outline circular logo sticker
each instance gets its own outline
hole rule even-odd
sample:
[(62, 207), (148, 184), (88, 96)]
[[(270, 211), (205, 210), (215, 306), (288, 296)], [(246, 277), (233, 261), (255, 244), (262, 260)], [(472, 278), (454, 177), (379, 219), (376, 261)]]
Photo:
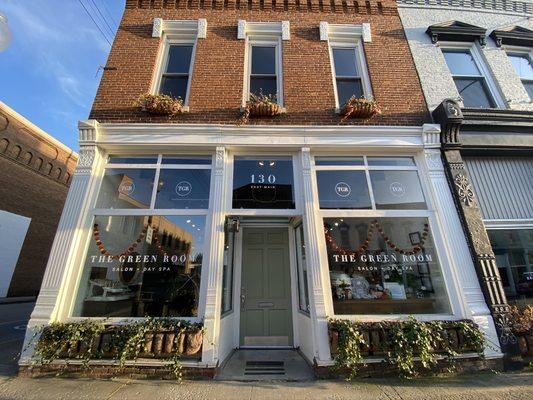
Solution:
[(338, 182), (335, 186), (335, 191), (338, 196), (343, 197), (348, 197), (351, 193), (351, 188), (347, 183), (343, 182)]
[(190, 195), (192, 191), (192, 184), (186, 181), (181, 181), (176, 185), (175, 190), (176, 194), (180, 196), (186, 196)]
[(120, 194), (127, 195), (132, 195), (135, 190), (135, 184), (132, 182), (129, 182), (125, 183), (121, 183), (119, 186), (118, 190)]
[(405, 189), (402, 183), (398, 182), (392, 182), (390, 186), (390, 192), (395, 196), (399, 197), (403, 197), (405, 194)]

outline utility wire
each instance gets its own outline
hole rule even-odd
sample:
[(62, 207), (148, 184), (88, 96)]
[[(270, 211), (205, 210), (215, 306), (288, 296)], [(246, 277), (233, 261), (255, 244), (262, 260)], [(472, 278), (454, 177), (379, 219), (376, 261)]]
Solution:
[(88, 10), (84, 4), (81, 0), (78, 0), (78, 1), (83, 8), (94, 24), (100, 32), (108, 44), (111, 46), (111, 43), (107, 36), (105, 35), (103, 31)]
[(115, 28), (118, 28), (118, 24), (117, 22), (110, 11), (106, 4), (106, 0), (101, 1), (101, 2), (106, 13), (110, 18)]
[(104, 16), (100, 10), (100, 9), (94, 0), (91, 0), (92, 3), (96, 9), (101, 18), (109, 30), (109, 33), (110, 31), (112, 38), (114, 35), (114, 31), (109, 24), (107, 20)]

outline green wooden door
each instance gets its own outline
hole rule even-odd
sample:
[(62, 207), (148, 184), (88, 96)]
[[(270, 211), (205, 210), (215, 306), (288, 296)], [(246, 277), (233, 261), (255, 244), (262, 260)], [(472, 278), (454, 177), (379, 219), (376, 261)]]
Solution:
[(244, 346), (292, 346), (292, 327), (291, 294), (288, 231), (284, 228), (243, 228), (243, 250), (241, 286), (241, 305), (240, 344)]

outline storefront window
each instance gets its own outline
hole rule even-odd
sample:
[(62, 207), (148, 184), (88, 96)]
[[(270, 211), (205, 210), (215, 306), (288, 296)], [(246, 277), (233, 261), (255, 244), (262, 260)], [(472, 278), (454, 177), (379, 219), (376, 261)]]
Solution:
[(533, 229), (496, 229), (487, 231), (496, 257), (496, 261), (507, 297), (511, 302), (533, 304)]
[(364, 171), (336, 170), (332, 171), (329, 170), (317, 171), (317, 179), (320, 209), (370, 209), (372, 206), (369, 193), (366, 176)]
[(427, 218), (324, 218), (324, 228), (326, 241), (332, 293), (335, 314), (426, 314), (450, 312), (444, 281), (434, 247)]
[(424, 209), (426, 206), (417, 171), (390, 171), (386, 170), (374, 171), (370, 170), (370, 177), (377, 209)]
[(92, 235), (88, 249), (74, 315), (82, 317), (192, 317), (198, 315), (198, 304), (202, 261), (204, 249), (205, 216), (141, 216), (116, 215), (112, 216), (95, 216)]
[(233, 191), (233, 198), (232, 205), (234, 209), (295, 209), (294, 194), (294, 183), (292, 157), (248, 157), (236, 156), (234, 160)]
[(155, 207), (163, 209), (203, 209), (208, 208), (209, 203), (210, 181), (211, 170), (207, 169), (196, 170), (174, 169), (161, 169), (159, 178), (158, 190)]
[(155, 169), (106, 169), (97, 202), (96, 208), (125, 209), (144, 209), (149, 208), (153, 189), (153, 184), (155, 177)]
[(310, 313), (309, 304), (308, 283), (307, 272), (306, 251), (304, 239), (303, 225), (299, 225), (295, 230), (295, 235), (297, 258), (298, 291), (299, 295), (299, 309), (306, 313)]

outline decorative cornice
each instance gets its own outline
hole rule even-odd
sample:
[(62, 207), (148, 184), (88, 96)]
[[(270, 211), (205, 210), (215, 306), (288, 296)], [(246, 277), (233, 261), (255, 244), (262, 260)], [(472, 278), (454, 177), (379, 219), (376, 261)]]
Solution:
[(152, 37), (156, 38), (160, 38), (163, 34), (173, 36), (182, 37), (186, 36), (195, 37), (202, 39), (205, 39), (207, 34), (207, 20), (202, 18), (197, 20), (164, 20), (161, 18), (154, 18), (153, 22)]
[(245, 20), (239, 20), (238, 23), (237, 39), (241, 40), (245, 39), (247, 35), (258, 36), (279, 36), (285, 41), (290, 40), (290, 21), (270, 22), (249, 22)]
[(463, 121), (463, 115), (460, 107), (454, 100), (446, 99), (432, 112), (433, 119), (435, 122), (441, 125), (441, 142), (444, 147), (460, 146), (460, 141), (459, 134), (461, 125)]
[(78, 122), (79, 137), (79, 141), (80, 145), (91, 144), (97, 141), (98, 137), (98, 130), (99, 124), (97, 120), (83, 120)]
[(481, 12), (506, 12), (514, 14), (533, 14), (533, 2), (526, 1), (506, 0), (430, 0), (428, 4), (428, 0), (397, 0), (399, 7), (434, 8), (463, 9), (472, 9)]
[(486, 29), (459, 21), (455, 20), (451, 21), (440, 23), (429, 26), (426, 32), (431, 38), (431, 42), (435, 44), (440, 41), (473, 42), (477, 40), (483, 47), (486, 43)]
[(372, 42), (371, 31), (370, 23), (356, 24), (331, 24), (325, 21), (321, 21), (319, 25), (320, 37), (320, 41), (350, 41), (352, 42), (362, 38), (364, 42)]
[(529, 29), (523, 27), (517, 26), (512, 26), (510, 27), (501, 29), (493, 31), (490, 36), (494, 39), (498, 47), (500, 47), (503, 45), (522, 46), (527, 47), (533, 47), (533, 31)]
[(495, 130), (494, 127), (505, 130), (506, 128), (514, 130), (520, 130), (531, 134), (531, 128), (533, 125), (533, 111), (501, 109), (488, 109), (466, 108), (461, 109), (464, 118), (462, 122), (463, 128), (474, 129), (476, 126), (484, 129), (491, 126), (491, 130)]
[(424, 147), (429, 148), (440, 147), (440, 138), (441, 130), (440, 125), (436, 124), (424, 124), (423, 129)]

